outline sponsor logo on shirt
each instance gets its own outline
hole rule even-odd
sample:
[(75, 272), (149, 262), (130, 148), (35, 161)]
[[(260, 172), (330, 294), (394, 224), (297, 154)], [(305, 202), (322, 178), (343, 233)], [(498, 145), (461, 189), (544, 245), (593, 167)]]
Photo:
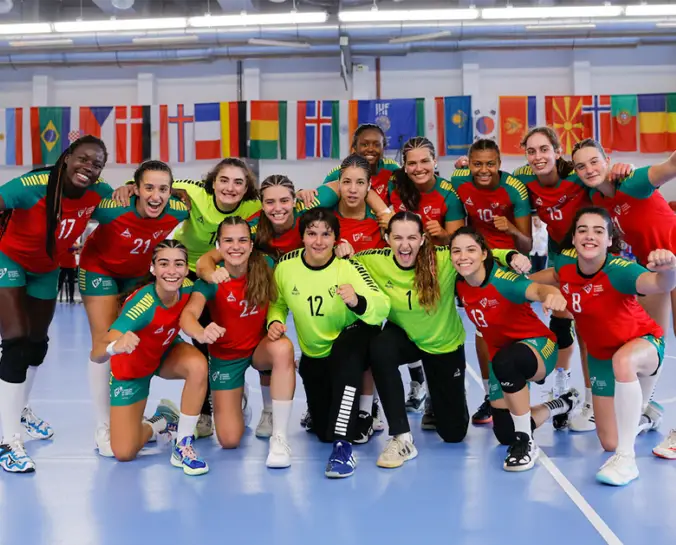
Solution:
[(120, 234), (122, 235), (120, 236), (127, 238), (131, 238), (132, 236), (128, 228)]
[(569, 293), (569, 284), (567, 283), (562, 286), (562, 291), (567, 294)]
[(393, 285), (391, 281), (389, 279), (385, 287), (389, 289), (392, 289), (393, 287)]
[(232, 292), (230, 292), (227, 298), (227, 301), (230, 302), (236, 302), (237, 299), (236, 298)]
[(491, 205), (492, 208), (495, 209), (499, 207), (500, 205), (500, 203), (496, 202), (492, 202)]
[(538, 206), (542, 206), (543, 204), (543, 202), (541, 198), (539, 196), (534, 203)]
[(204, 224), (204, 220), (203, 216), (199, 216), (197, 219), (198, 222), (202, 224)]
[(465, 201), (465, 205), (470, 206), (474, 206), (474, 204), (470, 197), (468, 197)]
[(563, 204), (565, 203), (567, 199), (567, 195), (563, 195), (559, 200), (558, 202), (561, 204)]
[(294, 287), (291, 293), (293, 295), (300, 295), (300, 293), (297, 287), (294, 284)]
[(157, 329), (154, 333), (155, 334), (160, 334), (164, 332), (164, 329), (162, 325), (161, 327)]
[(594, 293), (601, 293), (604, 291), (603, 286), (603, 285), (598, 284), (600, 285), (594, 285), (593, 289)]

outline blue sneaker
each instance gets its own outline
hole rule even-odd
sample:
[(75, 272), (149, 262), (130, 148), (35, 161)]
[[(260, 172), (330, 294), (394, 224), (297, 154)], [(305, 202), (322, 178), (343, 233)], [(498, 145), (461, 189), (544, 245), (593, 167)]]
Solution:
[(29, 473), (35, 471), (35, 462), (27, 455), (22, 441), (16, 435), (15, 438), (4, 444), (0, 444), (0, 466), (4, 471), (12, 473)]
[(325, 471), (325, 475), (330, 478), (343, 478), (351, 476), (353, 474), (357, 464), (352, 452), (352, 446), (349, 442), (343, 441), (334, 441), (333, 450), (330, 457)]
[(22, 412), (21, 417), (21, 423), (25, 428), (27, 435), (35, 439), (49, 439), (53, 436), (54, 432), (51, 426), (45, 421), (37, 416), (30, 407), (25, 407)]
[(155, 411), (154, 417), (159, 416), (164, 418), (167, 423), (167, 426), (163, 432), (170, 432), (175, 433), (178, 428), (178, 424), (180, 416), (180, 411), (176, 405), (169, 399), (161, 399)]
[(193, 447), (194, 437), (190, 436), (185, 438), (180, 442), (175, 444), (173, 450), (171, 458), (171, 464), (175, 467), (182, 468), (185, 474), (193, 476), (205, 474), (209, 471), (207, 463), (199, 457)]

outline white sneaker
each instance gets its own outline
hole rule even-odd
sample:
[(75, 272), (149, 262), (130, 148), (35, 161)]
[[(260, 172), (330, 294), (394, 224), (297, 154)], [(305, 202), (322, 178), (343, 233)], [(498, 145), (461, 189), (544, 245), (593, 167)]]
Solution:
[(585, 402), (582, 406), (582, 409), (569, 420), (568, 425), (569, 430), (577, 432), (583, 432), (592, 431), (596, 429), (593, 407), (590, 403)]
[(53, 436), (54, 432), (50, 424), (45, 421), (34, 413), (31, 407), (27, 406), (22, 410), (21, 417), (21, 422), (25, 428), (27, 435), (35, 439), (49, 439)]
[(372, 428), (374, 432), (379, 432), (385, 430), (385, 425), (381, 418), (382, 414), (382, 410), (379, 401), (376, 397), (373, 402), (372, 409), (372, 413), (373, 421)]
[(248, 384), (245, 383), (244, 385), (242, 401), (242, 408), (244, 423), (245, 428), (249, 426), (251, 422), (252, 418), (252, 410), (248, 402), (249, 394), (249, 389)]
[(664, 413), (664, 408), (658, 403), (654, 401), (650, 401), (647, 406), (641, 417), (639, 425), (639, 433), (657, 430), (661, 424)]
[(412, 441), (408, 439), (411, 434), (402, 434), (389, 439), (385, 447), (378, 458), (377, 462), (377, 466), (385, 468), (394, 468), (401, 467), (407, 461), (414, 459), (418, 455), (418, 451)]
[(270, 468), (288, 468), (291, 464), (291, 449), (283, 435), (277, 434), (270, 437), (269, 448), (269, 453), (266, 462), (266, 466)]
[(658, 457), (667, 459), (672, 460), (676, 459), (676, 430), (672, 429), (667, 437), (658, 445), (654, 447), (652, 451), (654, 455)]
[(98, 450), (100, 456), (112, 458), (114, 454), (111, 447), (110, 436), (110, 429), (108, 425), (105, 424), (98, 427), (95, 432), (95, 440)]
[(195, 439), (203, 438), (211, 436), (214, 433), (212, 416), (208, 415), (200, 414), (198, 420), (194, 433)]
[(596, 474), (596, 480), (604, 484), (615, 486), (623, 486), (628, 484), (639, 476), (639, 471), (636, 462), (635, 456), (623, 453), (616, 453), (609, 458)]
[(408, 395), (405, 404), (407, 412), (419, 413), (424, 410), (424, 404), (427, 397), (426, 389), (424, 384), (421, 384), (416, 381), (411, 381)]
[(25, 450), (24, 444), (19, 435), (15, 435), (6, 443), (0, 445), (0, 467), (7, 472), (14, 473), (29, 473), (35, 471), (35, 463), (27, 454)]
[(268, 438), (272, 436), (273, 424), (273, 417), (271, 409), (267, 410), (264, 409), (261, 413), (260, 420), (256, 428), (255, 432), (255, 436), (259, 438)]

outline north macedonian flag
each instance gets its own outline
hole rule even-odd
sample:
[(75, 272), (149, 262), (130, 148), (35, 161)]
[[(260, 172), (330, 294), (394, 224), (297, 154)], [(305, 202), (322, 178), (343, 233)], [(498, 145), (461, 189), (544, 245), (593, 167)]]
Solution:
[(547, 96), (545, 99), (545, 106), (546, 124), (555, 129), (560, 138), (564, 154), (570, 155), (575, 144), (583, 139), (584, 132), (583, 113), (583, 96)]

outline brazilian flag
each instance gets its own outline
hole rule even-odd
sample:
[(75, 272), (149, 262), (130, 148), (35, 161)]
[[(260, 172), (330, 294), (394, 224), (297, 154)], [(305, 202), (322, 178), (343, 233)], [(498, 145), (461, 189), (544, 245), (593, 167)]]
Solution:
[(31, 132), (33, 165), (52, 165), (57, 161), (62, 152), (66, 150), (70, 144), (69, 135), (71, 122), (70, 107), (32, 107), (31, 112)]

